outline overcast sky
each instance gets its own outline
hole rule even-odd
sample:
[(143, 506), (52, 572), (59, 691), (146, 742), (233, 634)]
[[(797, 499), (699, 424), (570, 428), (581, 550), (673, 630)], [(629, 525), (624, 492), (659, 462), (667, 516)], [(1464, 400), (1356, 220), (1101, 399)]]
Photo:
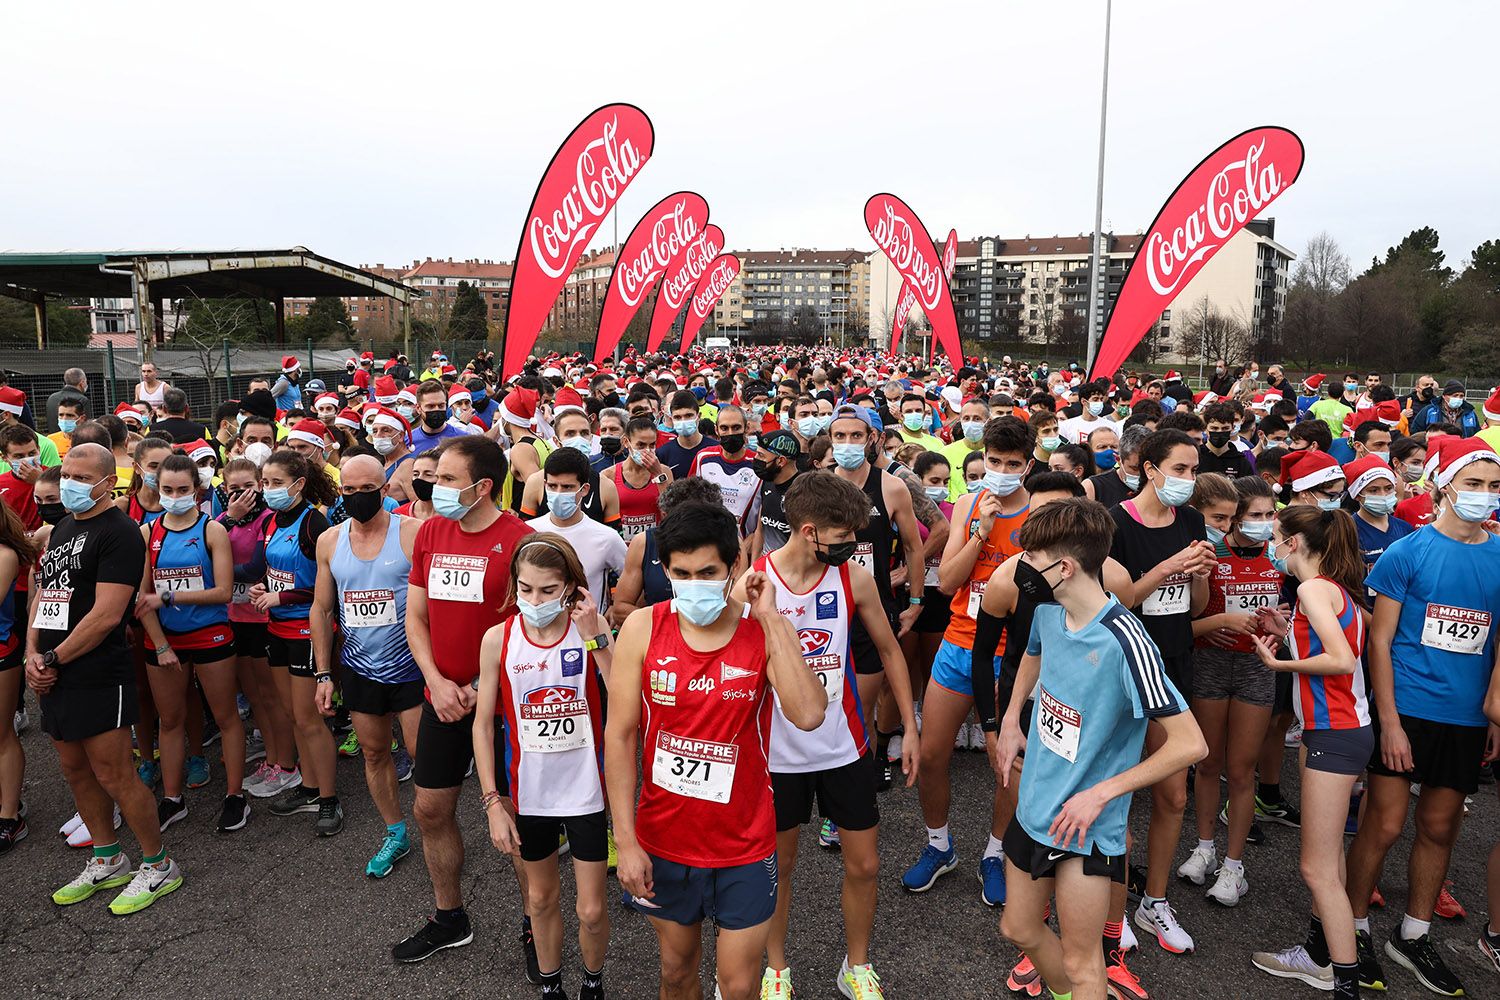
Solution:
[[(868, 195), (886, 189), (905, 199), (938, 236), (1077, 234), (1092, 227), (1104, 0), (966, 4), (900, 3), (444, 3), (156, 4), (55, 2), (8, 10), (0, 73), (8, 135), (0, 151), (0, 248), (13, 249), (307, 247), (345, 262), (402, 264), (427, 255), (512, 259), (534, 188), (557, 145), (591, 109), (614, 100), (639, 104), (655, 124), (656, 152), (622, 199), (620, 237), (648, 206), (679, 187), (701, 191), (731, 248), (873, 246), (861, 217)], [(1301, 180), (1272, 207), (1278, 239), (1299, 253), (1308, 237), (1326, 228), (1360, 267), (1416, 226), (1434, 225), (1454, 267), (1481, 241), (1500, 237), (1500, 73), (1496, 73), (1500, 5), (1485, 3), (1318, 2), (1291, 4), (1118, 0), (1114, 9), (1104, 226), (1125, 233), (1145, 227), (1185, 172), (1222, 141), (1252, 125), (1279, 124), (1299, 132), (1307, 151)]]

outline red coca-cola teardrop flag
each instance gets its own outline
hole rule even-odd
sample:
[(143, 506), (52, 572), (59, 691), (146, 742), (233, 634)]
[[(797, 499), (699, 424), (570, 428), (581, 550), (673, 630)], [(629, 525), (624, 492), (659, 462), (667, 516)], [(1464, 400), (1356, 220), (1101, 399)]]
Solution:
[(610, 355), (656, 281), (680, 261), (690, 245), (697, 240), (707, 222), (709, 210), (705, 200), (697, 193), (682, 191), (668, 196), (651, 208), (635, 226), (617, 256), (600, 316), (594, 358), (596, 364)]
[(935, 343), (952, 358), (962, 358), (962, 350), (949, 288), (933, 240), (915, 213), (898, 198), (888, 193), (879, 193), (868, 199), (864, 212), (865, 222), (877, 245), (916, 293), (916, 305), (920, 306), (932, 327)]
[(543, 175), (531, 205), (516, 255), (504, 335), (502, 377), (519, 373), (560, 290), (602, 221), (651, 155), (654, 142), (653, 126), (644, 112), (631, 104), (610, 104), (591, 113), (564, 140)]
[(1156, 320), (1188, 282), (1247, 223), (1266, 208), (1299, 177), (1305, 151), (1298, 135), (1281, 127), (1258, 127), (1237, 135), (1213, 151), (1183, 179), (1156, 216), (1131, 261), (1110, 313), (1089, 378), (1112, 376)]
[(684, 327), (679, 353), (686, 356), (689, 346), (707, 318), (739, 272), (741, 263), (734, 253), (724, 253), (715, 258), (704, 271), (692, 294), (691, 305)]
[[(900, 341), (902, 332), (911, 310), (916, 304), (916, 291), (908, 281), (903, 280), (894, 315), (890, 345), (890, 350), (895, 351)], [(956, 263), (956, 253), (957, 235), (955, 230), (950, 230), (945, 247), (942, 260), (944, 274), (950, 283)]]
[(707, 225), (698, 239), (689, 245), (678, 264), (664, 275), (657, 292), (646, 346), (648, 354), (658, 350), (672, 324), (688, 303), (697, 283), (709, 265), (723, 249), (723, 233), (715, 224)]

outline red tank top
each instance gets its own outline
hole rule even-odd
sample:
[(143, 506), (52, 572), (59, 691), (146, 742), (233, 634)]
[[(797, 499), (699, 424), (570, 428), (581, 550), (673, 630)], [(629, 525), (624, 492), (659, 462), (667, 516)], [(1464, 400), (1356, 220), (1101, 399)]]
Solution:
[[(1232, 549), (1220, 546), (1217, 562), (1210, 578), (1208, 602), (1203, 612), (1204, 617), (1226, 613), (1253, 614), (1262, 608), (1274, 608), (1278, 605), (1283, 577), (1272, 565), (1267, 555), (1268, 545), (1261, 544), (1259, 554), (1245, 559)], [(1230, 638), (1230, 648), (1234, 651), (1254, 655), (1255, 648), (1250, 635), (1234, 632)], [(1195, 646), (1202, 648), (1223, 648), (1208, 642), (1206, 635), (1195, 638)]]
[(620, 530), (623, 538), (628, 542), (636, 535), (659, 523), (660, 517), (658, 502), (659, 498), (659, 488), (657, 483), (650, 481), (642, 488), (638, 489), (628, 484), (624, 476), (624, 461), (613, 466), (612, 476), (618, 492), (620, 508)]
[(642, 787), (636, 815), (637, 840), (652, 855), (690, 867), (721, 868), (759, 862), (775, 852), (775, 823), (768, 759), (772, 706), (766, 674), (767, 655), (764, 633), (755, 619), (743, 617), (731, 640), (719, 649), (703, 653), (690, 648), (682, 636), (672, 601), (664, 601), (653, 608), (651, 637), (642, 666)]

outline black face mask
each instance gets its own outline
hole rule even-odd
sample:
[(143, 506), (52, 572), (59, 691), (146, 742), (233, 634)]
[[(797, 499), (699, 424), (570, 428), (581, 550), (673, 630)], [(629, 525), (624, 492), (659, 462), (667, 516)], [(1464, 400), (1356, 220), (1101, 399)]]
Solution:
[(744, 449), (746, 442), (746, 436), (742, 433), (730, 434), (723, 435), (720, 439), (722, 449), (725, 453), (732, 454), (736, 454), (740, 452)]
[(752, 462), (752, 468), (756, 476), (763, 481), (773, 481), (779, 474), (781, 468), (778, 464), (772, 463), (767, 463), (756, 460)]
[(412, 483), (413, 493), (418, 501), (426, 503), (431, 503), (434, 482), (418, 478), (413, 478)]
[(67, 513), (65, 506), (60, 502), (38, 504), (39, 515), (46, 524), (55, 526)]
[(383, 499), (379, 491), (362, 491), (343, 497), (343, 504), (346, 511), (354, 519), (362, 524), (367, 523), (383, 509)]
[(434, 431), (441, 429), (446, 423), (448, 418), (446, 411), (427, 411), (422, 414), (423, 424), (428, 428)]
[(1422, 389), (1421, 396), (1424, 399), (1432, 399), (1435, 395), (1435, 389), (1431, 387)]
[(620, 453), (622, 446), (622, 442), (621, 438), (613, 436), (601, 436), (599, 440), (601, 452), (608, 455), (614, 455)]
[(853, 541), (825, 545), (817, 540), (815, 535), (815, 557), (819, 563), (831, 566), (840, 566), (848, 562), (853, 556), (857, 543)]
[(1216, 431), (1207, 433), (1209, 443), (1216, 448), (1222, 448), (1229, 443), (1231, 432), (1225, 431)]
[(1053, 585), (1046, 580), (1044, 573), (1057, 565), (1062, 561), (1056, 561), (1043, 569), (1038, 569), (1024, 559), (1017, 563), (1015, 574), (1015, 584), (1020, 593), (1035, 604), (1054, 603), (1056, 599)]
[(601, 400), (609, 407), (619, 407), (623, 405), (623, 400), (618, 392), (605, 394)]

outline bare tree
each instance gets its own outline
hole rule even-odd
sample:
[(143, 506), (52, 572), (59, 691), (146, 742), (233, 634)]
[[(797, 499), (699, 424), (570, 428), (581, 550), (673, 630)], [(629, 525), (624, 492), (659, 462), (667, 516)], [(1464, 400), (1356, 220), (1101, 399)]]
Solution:
[(1338, 243), (1331, 235), (1324, 231), (1311, 238), (1302, 257), (1298, 259), (1292, 277), (1293, 286), (1303, 285), (1322, 295), (1331, 296), (1341, 292), (1351, 281), (1350, 261)]
[(1174, 323), (1178, 352), (1187, 360), (1203, 359), (1210, 361), (1222, 358), (1234, 366), (1248, 358), (1252, 348), (1252, 339), (1249, 326), (1242, 318), (1222, 313), (1204, 296), (1175, 322), (1180, 313), (1174, 309)]

